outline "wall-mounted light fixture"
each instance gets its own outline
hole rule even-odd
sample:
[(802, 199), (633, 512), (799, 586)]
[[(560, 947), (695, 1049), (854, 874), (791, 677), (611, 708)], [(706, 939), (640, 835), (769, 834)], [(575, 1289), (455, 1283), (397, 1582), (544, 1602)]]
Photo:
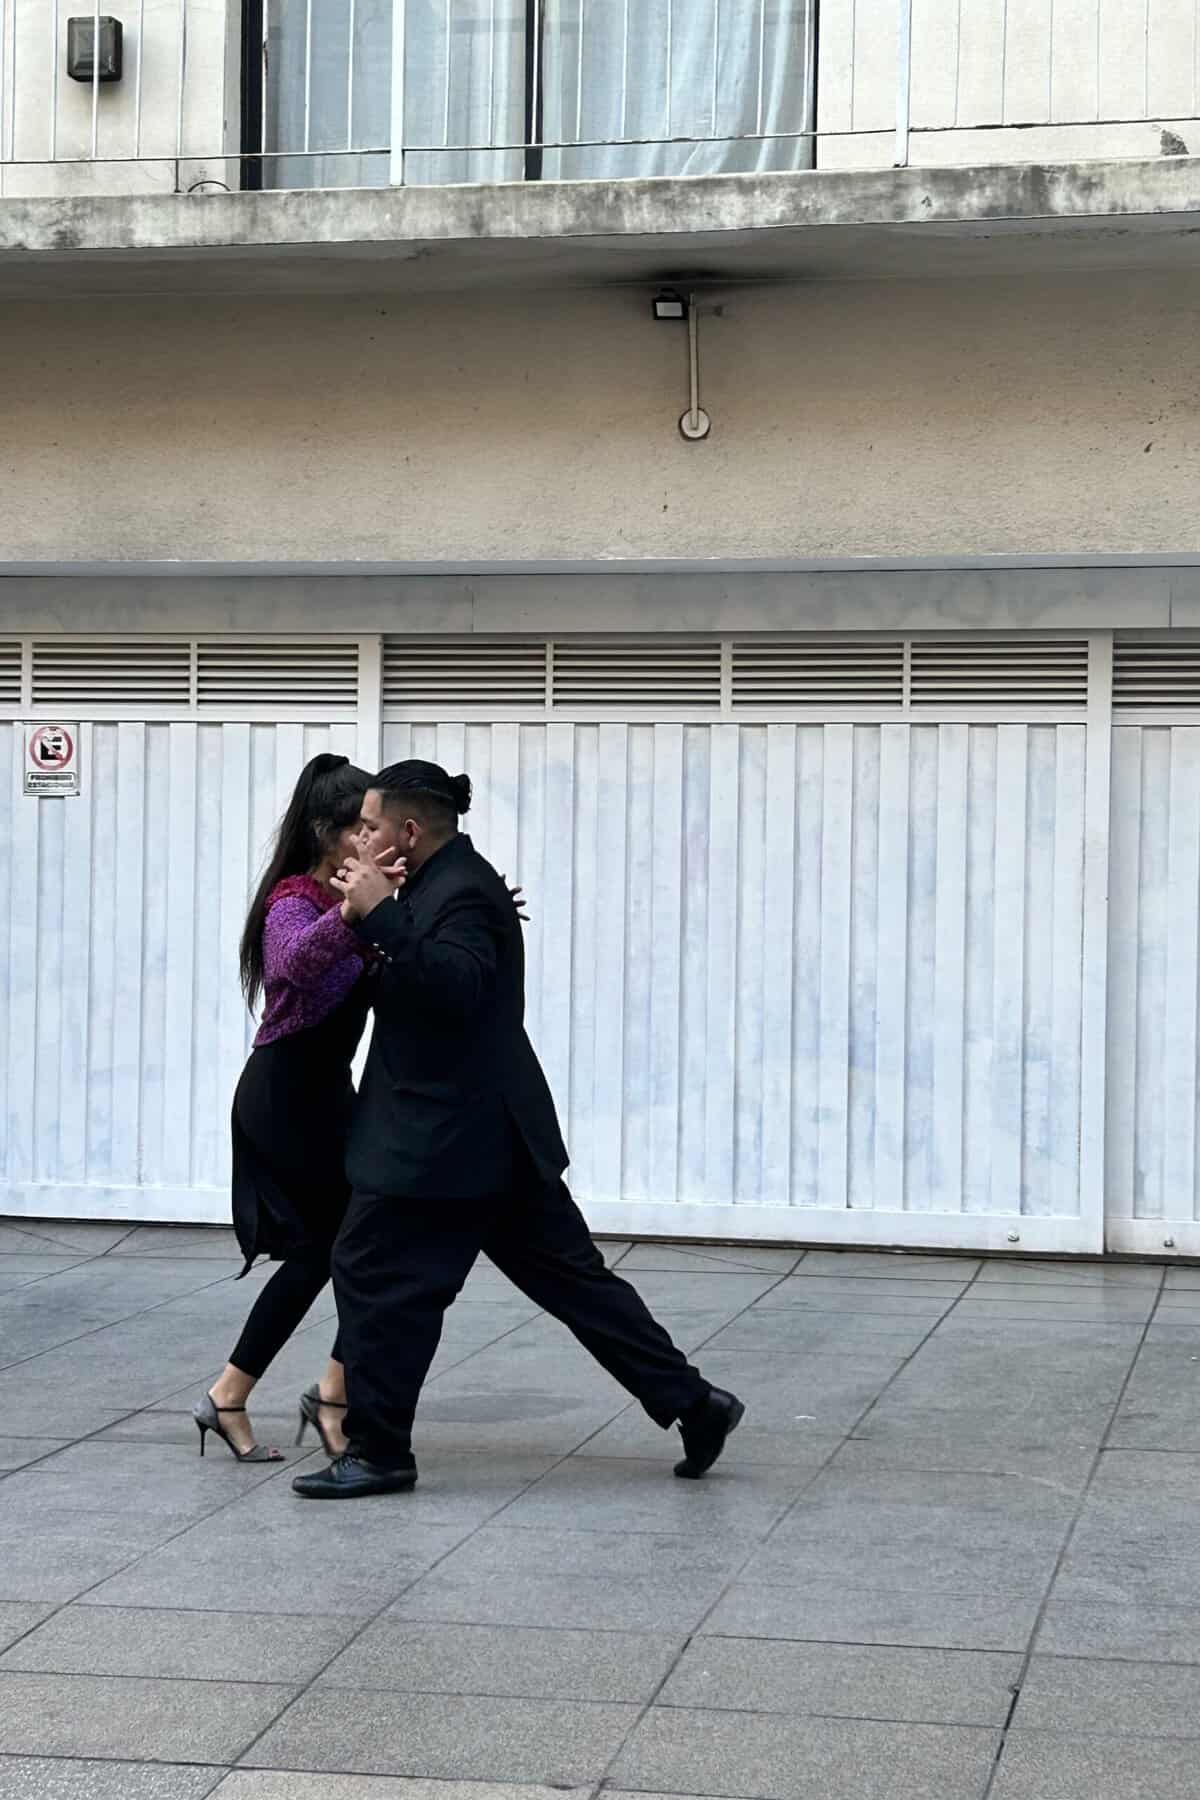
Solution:
[(684, 296), (672, 289), (661, 289), (653, 299), (653, 314), (656, 320), (686, 322), (688, 329), (689, 353), (689, 407), (679, 419), (679, 431), (686, 441), (702, 441), (711, 432), (711, 419), (699, 404), (698, 309), (694, 295)]
[(686, 300), (674, 290), (664, 289), (655, 296), (652, 304), (654, 318), (661, 321), (670, 320), (682, 321), (688, 318), (688, 306)]
[[(98, 18), (92, 16), (70, 18), (67, 23), (67, 74), (74, 80), (89, 83), (110, 83), (121, 80), (123, 59), (123, 23), (115, 17), (102, 15)], [(98, 25), (98, 54), (95, 43)]]

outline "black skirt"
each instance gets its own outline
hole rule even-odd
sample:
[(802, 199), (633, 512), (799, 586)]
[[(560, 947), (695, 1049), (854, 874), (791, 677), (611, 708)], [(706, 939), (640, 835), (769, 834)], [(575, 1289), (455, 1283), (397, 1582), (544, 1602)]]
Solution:
[(341, 1224), (350, 1194), (345, 1172), (345, 1146), (355, 1097), (350, 1066), (365, 1025), (368, 1004), (365, 978), (339, 1007), (317, 1025), (253, 1050), (234, 1096), (232, 1116), (232, 1205), (234, 1229), (248, 1268), (258, 1255), (277, 1260), (328, 1252)]

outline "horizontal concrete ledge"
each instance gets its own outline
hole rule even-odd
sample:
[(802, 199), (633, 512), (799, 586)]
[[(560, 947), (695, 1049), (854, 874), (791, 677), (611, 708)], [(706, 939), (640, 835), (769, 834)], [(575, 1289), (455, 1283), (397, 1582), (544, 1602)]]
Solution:
[(477, 577), (636, 575), (675, 576), (993, 571), (1170, 569), (1200, 568), (1200, 550), (1163, 553), (1032, 553), (1025, 555), (994, 555), (798, 558), (600, 558), (591, 560), (335, 561), (322, 562), (234, 561), (0, 561), (0, 580), (21, 578), (86, 579), (291, 579), (310, 577), (390, 578), (400, 576), (440, 577), (450, 580)]
[(1134, 265), (1152, 255), (1178, 262), (1194, 255), (1190, 240), (1200, 229), (1200, 157), (1141, 160), (732, 175), (644, 180), (260, 193), (6, 199), (0, 202), (0, 293), (13, 298), (105, 292), (231, 291), (272, 294), (385, 287), (413, 292), (500, 283), (633, 284), (674, 278), (704, 285), (790, 280), (887, 278)]
[(868, 224), (889, 225), (1108, 218), (1191, 213), (1200, 208), (1200, 157), (1144, 160), (757, 174), (635, 180), (221, 194), (9, 199), (0, 203), (0, 250), (23, 253), (353, 244), (410, 244), (416, 256), (424, 244), (491, 239), (522, 240), (703, 234)]

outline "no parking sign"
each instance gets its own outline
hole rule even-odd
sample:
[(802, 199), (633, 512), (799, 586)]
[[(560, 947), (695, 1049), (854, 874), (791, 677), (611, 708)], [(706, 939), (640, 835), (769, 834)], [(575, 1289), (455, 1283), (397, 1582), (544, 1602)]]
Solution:
[(81, 774), (79, 754), (79, 728), (77, 724), (39, 723), (25, 725), (24, 793), (28, 796), (41, 797), (79, 796), (81, 790)]

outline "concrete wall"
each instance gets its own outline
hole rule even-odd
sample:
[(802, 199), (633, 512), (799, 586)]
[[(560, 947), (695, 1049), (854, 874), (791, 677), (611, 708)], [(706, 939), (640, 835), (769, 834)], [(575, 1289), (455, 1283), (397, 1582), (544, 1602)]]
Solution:
[(0, 310), (0, 559), (353, 560), (1180, 552), (1200, 548), (1200, 386), (1195, 333), (1200, 277), (1151, 275), (1080, 280), (880, 284), (745, 289), (714, 297), (701, 325), (703, 401), (715, 421), (708, 443), (683, 444), (675, 426), (686, 399), (685, 333), (652, 321), (640, 290), (490, 302), (485, 294), (409, 303), (344, 299), (71, 303)]

